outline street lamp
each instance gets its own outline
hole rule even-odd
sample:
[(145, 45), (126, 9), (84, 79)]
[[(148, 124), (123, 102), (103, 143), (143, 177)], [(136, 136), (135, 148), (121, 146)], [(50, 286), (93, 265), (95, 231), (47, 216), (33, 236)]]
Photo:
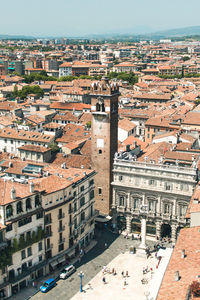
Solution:
[(83, 292), (82, 279), (83, 281), (84, 274), (81, 270), (79, 274), (78, 272), (78, 276), (79, 276), (81, 281), (80, 286), (80, 292)]
[(150, 300), (149, 299), (150, 292), (149, 291), (145, 291), (144, 294), (146, 296), (146, 300)]

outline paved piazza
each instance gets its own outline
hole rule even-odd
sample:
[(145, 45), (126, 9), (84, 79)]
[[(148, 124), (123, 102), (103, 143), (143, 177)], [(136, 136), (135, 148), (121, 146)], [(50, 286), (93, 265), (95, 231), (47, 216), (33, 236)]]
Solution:
[[(81, 262), (75, 264), (77, 271), (69, 278), (65, 280), (58, 280), (57, 285), (51, 290), (48, 293), (44, 294), (39, 291), (37, 294), (31, 297), (32, 300), (53, 300), (57, 299), (67, 300), (71, 299), (75, 300), (82, 299), (104, 299), (108, 300), (114, 297), (121, 300), (126, 299), (146, 299), (144, 293), (147, 288), (148, 284), (141, 285), (141, 280), (143, 277), (142, 268), (148, 266), (154, 268), (156, 262), (154, 258), (145, 259), (129, 253), (130, 246), (138, 247), (140, 242), (137, 240), (126, 239), (122, 236), (115, 235), (107, 230), (98, 231), (96, 237), (97, 241), (97, 245), (84, 256)], [(18, 300), (26, 299), (36, 291), (31, 287), (13, 297), (13, 299)], [(102, 271), (104, 265), (110, 268), (110, 269), (115, 268), (117, 272), (117, 275), (107, 274), (105, 275), (107, 284), (102, 283)], [(80, 279), (77, 274), (81, 271), (83, 271), (85, 275), (83, 281), (84, 292), (80, 294)], [(128, 271), (129, 275), (126, 286), (124, 286), (124, 281), (121, 274), (122, 271)], [(60, 273), (57, 270), (56, 272), (42, 279), (38, 284), (38, 287), (46, 278), (55, 277)], [(154, 242), (147, 241), (147, 244), (152, 247)], [(150, 272), (144, 277), (149, 277), (151, 276)], [(105, 249), (105, 243), (107, 243), (107, 249)], [(90, 289), (88, 283), (92, 284)]]
[[(155, 258), (146, 260), (146, 259), (138, 257), (128, 252), (125, 253), (118, 255), (107, 267), (111, 269), (114, 267), (117, 271), (117, 275), (107, 274), (105, 275), (106, 281), (106, 285), (102, 281), (102, 272), (100, 272), (90, 281), (90, 285), (85, 285), (83, 293), (78, 293), (70, 300), (99, 300), (104, 299), (109, 300), (113, 299), (118, 300), (127, 299), (138, 300), (136, 299), (146, 300), (145, 292), (148, 289), (151, 278), (151, 272), (148, 272), (147, 275), (143, 276), (143, 266), (148, 265), (149, 269), (151, 266), (154, 270), (157, 262)], [(129, 275), (126, 279), (126, 285), (124, 285), (124, 279), (121, 273), (123, 271), (126, 273), (127, 270)], [(142, 284), (141, 281), (142, 277), (148, 280), (148, 284)]]

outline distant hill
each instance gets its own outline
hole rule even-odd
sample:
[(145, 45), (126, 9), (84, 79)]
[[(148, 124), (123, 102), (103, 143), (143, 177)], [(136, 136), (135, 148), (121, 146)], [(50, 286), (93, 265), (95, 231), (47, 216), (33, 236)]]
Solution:
[(152, 36), (159, 36), (168, 37), (187, 36), (196, 35), (200, 35), (200, 26), (192, 26), (190, 27), (180, 28), (167, 30), (151, 33)]
[(34, 39), (36, 38), (31, 36), (17, 35), (6, 35), (0, 34), (0, 39), (10, 39), (25, 40), (30, 39)]

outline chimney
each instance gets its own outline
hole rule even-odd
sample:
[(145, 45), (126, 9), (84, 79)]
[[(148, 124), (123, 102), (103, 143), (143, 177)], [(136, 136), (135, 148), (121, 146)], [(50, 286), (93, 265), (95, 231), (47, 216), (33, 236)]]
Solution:
[(83, 175), (86, 176), (88, 174), (85, 172), (83, 172)]
[(30, 193), (34, 193), (34, 183), (32, 182), (30, 182)]
[(184, 248), (181, 252), (181, 258), (185, 258), (185, 250)]
[(174, 275), (174, 279), (175, 281), (179, 281), (180, 277), (179, 275), (179, 271), (176, 271)]
[(14, 187), (11, 189), (11, 199), (14, 200), (16, 199), (16, 191)]

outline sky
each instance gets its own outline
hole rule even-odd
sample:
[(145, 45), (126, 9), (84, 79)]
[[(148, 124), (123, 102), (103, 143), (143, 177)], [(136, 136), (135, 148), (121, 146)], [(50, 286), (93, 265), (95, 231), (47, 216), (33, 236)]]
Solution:
[(200, 0), (169, 0), (165, 1), (159, 0), (83, 0), (36, 0), (32, 1), (22, 0), (1, 1), (0, 9), (1, 13), (0, 24), (0, 34), (17, 35), (25, 35), (38, 37), (51, 36), (61, 36), (65, 37), (78, 36), (86, 36), (91, 34), (130, 33), (134, 34), (147, 33), (168, 29), (192, 26), (200, 26), (199, 18), (200, 4)]

